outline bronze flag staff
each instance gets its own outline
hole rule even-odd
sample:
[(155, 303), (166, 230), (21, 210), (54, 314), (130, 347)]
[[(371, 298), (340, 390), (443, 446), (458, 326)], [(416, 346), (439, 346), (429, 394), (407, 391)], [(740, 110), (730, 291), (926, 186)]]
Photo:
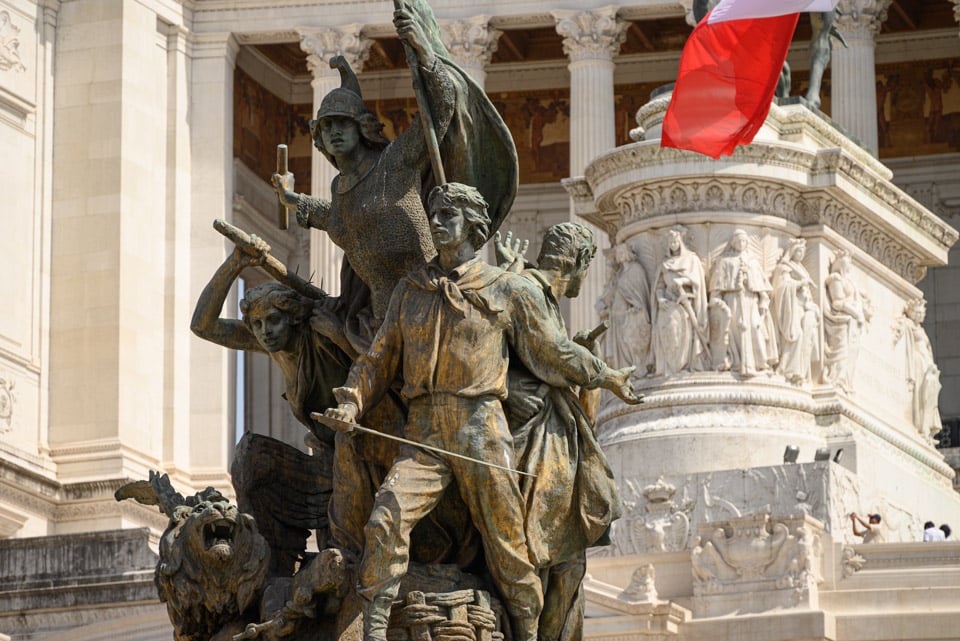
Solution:
[[(422, 78), (419, 72), (419, 60), (416, 52), (407, 41), (403, 39), (403, 44), (407, 60), (412, 76), (415, 95), (426, 140), (426, 145), (435, 179), (438, 185), (447, 183), (440, 153), (439, 144), (429, 104), (427, 100)], [(401, 0), (394, 0), (395, 11), (399, 11), (405, 8), (405, 2)]]

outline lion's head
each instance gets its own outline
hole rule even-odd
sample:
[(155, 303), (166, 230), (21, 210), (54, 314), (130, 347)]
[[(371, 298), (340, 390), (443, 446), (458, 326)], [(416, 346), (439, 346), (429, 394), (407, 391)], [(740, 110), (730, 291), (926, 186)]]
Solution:
[[(242, 513), (215, 489), (209, 488), (187, 499), (174, 492), (167, 477), (151, 474), (150, 484), (156, 489), (156, 503), (171, 519), (161, 538), (155, 580), (161, 601), (166, 603), (177, 641), (206, 641), (224, 626), (244, 619), (243, 614), (258, 600), (268, 579), (269, 551), (267, 541), (259, 534), (252, 516)], [(123, 497), (145, 502), (129, 488)], [(143, 491), (145, 485), (142, 481), (138, 489)]]

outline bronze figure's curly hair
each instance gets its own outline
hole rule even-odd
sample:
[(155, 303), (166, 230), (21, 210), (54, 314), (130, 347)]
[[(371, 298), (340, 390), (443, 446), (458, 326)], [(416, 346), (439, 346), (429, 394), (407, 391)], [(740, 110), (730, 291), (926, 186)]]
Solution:
[(313, 301), (299, 294), (286, 286), (273, 282), (267, 282), (247, 290), (244, 297), (240, 302), (240, 310), (243, 316), (243, 321), (249, 328), (250, 324), (250, 316), (268, 308), (273, 307), (290, 316), (292, 324), (300, 324), (308, 320), (312, 312)]

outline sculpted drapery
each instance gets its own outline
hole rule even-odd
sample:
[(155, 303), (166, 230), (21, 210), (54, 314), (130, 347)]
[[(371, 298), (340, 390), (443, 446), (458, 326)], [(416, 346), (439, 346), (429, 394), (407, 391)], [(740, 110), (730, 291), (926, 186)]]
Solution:
[(752, 376), (776, 364), (778, 358), (775, 331), (769, 312), (771, 286), (758, 261), (747, 254), (748, 238), (744, 231), (736, 230), (712, 271), (709, 285), (711, 326), (711, 346), (714, 367), (721, 370), (734, 370), (745, 376)]
[(811, 377), (811, 363), (819, 360), (819, 334), (820, 312), (812, 293), (813, 282), (802, 262), (807, 244), (802, 238), (791, 241), (785, 254), (774, 269), (772, 280), (772, 310), (776, 323), (780, 359), (777, 371), (789, 381), (797, 384), (808, 382)]
[(657, 271), (652, 287), (651, 322), (652, 326), (651, 349), (656, 375), (671, 375), (683, 371), (699, 370), (703, 367), (702, 358), (708, 348), (706, 334), (708, 329), (707, 310), (707, 294), (703, 268), (699, 257), (683, 245), (682, 228), (674, 228), (668, 234), (666, 256)]

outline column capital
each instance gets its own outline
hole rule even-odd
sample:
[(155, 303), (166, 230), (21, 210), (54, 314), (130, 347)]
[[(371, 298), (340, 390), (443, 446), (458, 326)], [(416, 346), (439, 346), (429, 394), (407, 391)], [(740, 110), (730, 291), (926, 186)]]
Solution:
[(618, 52), (626, 37), (626, 33), (629, 23), (617, 16), (618, 7), (610, 6), (587, 11), (563, 10), (552, 11), (551, 15), (555, 18), (557, 32), (564, 38), (563, 43), (564, 52), (572, 62), (583, 60), (611, 60)]
[(465, 69), (483, 71), (497, 48), (499, 38), (503, 32), (489, 26), (490, 17), (486, 15), (480, 15), (462, 20), (454, 20), (450, 19), (438, 21), (443, 43), (449, 51), (453, 61)]
[(954, 16), (955, 22), (960, 23), (960, 0), (951, 0), (954, 5)]
[(362, 24), (356, 23), (336, 27), (296, 28), (297, 32), (300, 36), (300, 47), (307, 55), (307, 63), (314, 81), (327, 77), (339, 77), (338, 70), (329, 68), (329, 59), (341, 54), (358, 74), (368, 56), (373, 41), (361, 34)]
[(855, 39), (872, 40), (879, 32), (882, 24), (886, 19), (888, 10), (892, 0), (839, 0), (836, 10), (835, 25), (839, 32), (845, 36), (849, 36)]

